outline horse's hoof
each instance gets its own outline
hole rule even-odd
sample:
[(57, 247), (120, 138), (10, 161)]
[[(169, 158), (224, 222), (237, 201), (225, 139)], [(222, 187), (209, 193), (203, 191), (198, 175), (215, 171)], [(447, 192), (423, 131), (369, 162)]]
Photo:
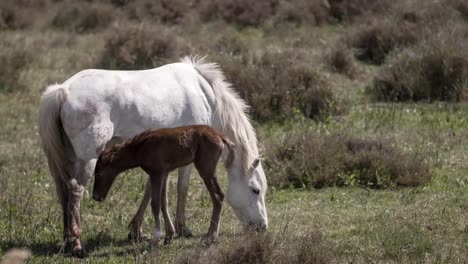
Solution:
[(75, 248), (76, 249), (73, 249), (71, 254), (73, 257), (82, 258), (80, 259), (85, 258), (86, 255), (84, 249), (80, 248)]
[(185, 226), (181, 226), (183, 227), (179, 228), (179, 234), (177, 234), (181, 237), (189, 238), (194, 236), (193, 235), (191, 231)]
[(215, 238), (205, 237), (201, 240), (201, 245), (204, 247), (208, 247), (215, 243), (216, 241), (216, 239)]
[(165, 237), (164, 241), (164, 245), (169, 245), (171, 242), (171, 238), (169, 237)]

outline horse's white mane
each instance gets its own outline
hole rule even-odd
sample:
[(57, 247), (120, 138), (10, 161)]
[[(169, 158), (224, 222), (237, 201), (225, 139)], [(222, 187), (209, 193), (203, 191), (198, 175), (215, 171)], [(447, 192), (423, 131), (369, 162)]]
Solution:
[(254, 130), (251, 124), (247, 113), (248, 105), (241, 99), (236, 91), (232, 88), (232, 84), (226, 80), (224, 74), (217, 63), (206, 62), (205, 57), (195, 56), (186, 56), (180, 61), (191, 65), (203, 76), (212, 87), (216, 98), (216, 113), (219, 118), (223, 132), (233, 141), (241, 146), (243, 150), (243, 167), (246, 174), (252, 164), (253, 160), (258, 157), (257, 138)]

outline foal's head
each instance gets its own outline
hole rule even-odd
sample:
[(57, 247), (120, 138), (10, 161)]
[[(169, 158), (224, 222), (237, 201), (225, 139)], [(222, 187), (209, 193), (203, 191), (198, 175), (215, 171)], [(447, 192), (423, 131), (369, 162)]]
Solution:
[(93, 190), (93, 194), (92, 196), (94, 200), (101, 202), (105, 200), (106, 196), (116, 177), (118, 175), (118, 171), (112, 166), (112, 161), (115, 149), (113, 147), (112, 149), (103, 151), (99, 157), (96, 165), (94, 175), (95, 180)]

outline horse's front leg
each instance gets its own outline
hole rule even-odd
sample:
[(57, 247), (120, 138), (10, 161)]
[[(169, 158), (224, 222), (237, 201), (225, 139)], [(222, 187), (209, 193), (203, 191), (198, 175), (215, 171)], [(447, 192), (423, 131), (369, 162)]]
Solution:
[(184, 237), (191, 237), (192, 235), (191, 231), (185, 224), (185, 208), (188, 192), (190, 176), (192, 168), (192, 164), (182, 167), (178, 169), (178, 176), (177, 193), (178, 191), (177, 199), (176, 222), (176, 231), (179, 236)]
[(200, 175), (202, 178), (210, 194), (212, 201), (213, 207), (211, 219), (209, 228), (208, 232), (206, 236), (202, 241), (203, 244), (206, 245), (212, 244), (214, 242), (218, 239), (219, 231), (220, 220), (222, 208), (222, 204), (224, 199), (224, 194), (221, 189), (216, 178), (215, 174), (215, 170), (209, 170), (204, 172), (199, 170)]
[[(159, 215), (161, 210), (162, 202), (162, 195), (164, 179), (164, 174), (158, 173), (153, 173), (150, 175), (151, 189), (152, 189), (151, 196), (151, 206), (155, 221), (157, 224), (159, 220)], [(155, 235), (154, 240), (157, 242), (159, 239), (157, 235), (158, 230), (158, 226), (156, 223), (155, 229)], [(159, 228), (160, 230), (160, 225)]]
[(87, 161), (77, 160), (75, 163), (74, 179), (71, 179), (68, 184), (69, 191), (68, 208), (69, 212), (68, 237), (68, 241), (72, 243), (72, 255), (76, 256), (81, 258), (85, 256), (84, 248), (81, 242), (81, 230), (80, 207), (81, 200), (86, 186), (93, 174), (96, 162), (96, 159), (92, 159)]

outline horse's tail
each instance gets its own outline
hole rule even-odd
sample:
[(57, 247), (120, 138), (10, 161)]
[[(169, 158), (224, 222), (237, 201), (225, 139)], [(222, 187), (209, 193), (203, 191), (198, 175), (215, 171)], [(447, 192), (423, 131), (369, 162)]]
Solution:
[(62, 125), (60, 113), (63, 102), (67, 99), (68, 88), (62, 85), (56, 85), (58, 84), (49, 86), (43, 94), (40, 101), (39, 122), (39, 133), (42, 147), (48, 160), (48, 164), (51, 175), (55, 182), (57, 193), (62, 204), (65, 202), (68, 196), (67, 189), (67, 183), (71, 176), (72, 160), (70, 156), (73, 153), (70, 141), (66, 135)]
[[(222, 141), (223, 141), (225, 147), (223, 150), (223, 157), (224, 163), (226, 168), (229, 168), (231, 166), (235, 156), (234, 148), (234, 144), (231, 141), (224, 137), (222, 137)], [(228, 149), (227, 150), (227, 151), (224, 150)]]

